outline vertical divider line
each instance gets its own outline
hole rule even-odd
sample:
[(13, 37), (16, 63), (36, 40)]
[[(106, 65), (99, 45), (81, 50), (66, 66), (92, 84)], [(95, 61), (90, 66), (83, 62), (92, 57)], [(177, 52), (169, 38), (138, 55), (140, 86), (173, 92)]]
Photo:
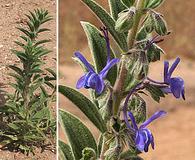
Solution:
[(59, 95), (58, 97), (59, 93), (58, 91), (59, 79), (59, 74), (58, 70), (59, 72), (58, 66), (59, 68), (59, 36), (58, 31), (59, 33), (59, 0), (56, 0), (56, 73), (57, 77), (56, 82), (56, 160), (58, 160), (58, 153), (59, 155), (58, 148), (59, 148), (58, 145), (59, 131), (58, 124), (58, 120), (59, 114), (58, 116), (59, 102)]

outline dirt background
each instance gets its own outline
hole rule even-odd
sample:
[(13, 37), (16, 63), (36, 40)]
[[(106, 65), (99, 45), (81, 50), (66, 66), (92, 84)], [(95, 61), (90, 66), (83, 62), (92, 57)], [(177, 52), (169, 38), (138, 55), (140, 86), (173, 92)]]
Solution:
[[(54, 60), (56, 57), (56, 4), (55, 0), (32, 0), (34, 1), (28, 0), (0, 0), (0, 57), (0, 84), (3, 89), (10, 92), (10, 88), (8, 88), (7, 83), (12, 80), (6, 75), (9, 71), (6, 65), (15, 64), (19, 64), (19, 60), (9, 51), (17, 46), (13, 42), (22, 34), (18, 31), (17, 31), (16, 27), (23, 26), (26, 20), (27, 20), (24, 14), (28, 14), (28, 11), (39, 8), (47, 9), (51, 15), (54, 19), (46, 25), (51, 31), (44, 35), (44, 38), (53, 40), (48, 44), (47, 48), (53, 51), (48, 55), (50, 56), (45, 57), (46, 66), (54, 68), (56, 67), (56, 61)], [(40, 149), (36, 149), (35, 156), (31, 155), (27, 157), (20, 153), (16, 153), (5, 151), (0, 150), (0, 159), (3, 160), (41, 160), (54, 160), (56, 156), (55, 151), (55, 146), (51, 146), (52, 149), (41, 152)], [(0, 99), (3, 103), (3, 95), (0, 95)], [(55, 110), (55, 104), (51, 107)]]
[[(155, 150), (150, 149), (150, 151), (141, 155), (145, 160), (194, 160), (195, 158), (195, 97), (195, 62), (194, 64), (195, 56), (194, 50), (195, 38), (195, 24), (194, 19), (195, 1), (191, 0), (186, 1), (178, 0), (172, 0), (170, 1), (166, 0), (161, 9), (161, 10), (168, 22), (170, 30), (172, 30), (172, 34), (161, 44), (162, 48), (166, 51), (166, 53), (162, 60), (167, 59), (171, 60), (178, 55), (183, 58), (177, 70), (174, 74), (179, 75), (185, 80), (186, 96), (186, 101), (176, 99), (171, 95), (167, 96), (166, 99), (162, 99), (160, 104), (153, 102), (150, 98), (146, 97), (148, 106), (148, 110), (149, 116), (157, 110), (162, 109), (168, 112), (167, 116), (161, 119), (156, 121), (151, 125), (149, 127), (153, 133), (155, 138)], [(79, 21), (84, 20), (95, 24), (99, 27), (101, 24), (97, 22), (97, 20), (85, 6), (78, 0), (73, 1), (69, 0), (60, 0), (60, 31), (59, 35), (60, 41), (60, 65), (59, 69), (60, 77), (60, 84), (63, 84), (75, 87), (76, 82), (82, 74), (81, 68), (72, 63), (71, 58), (75, 50), (80, 50), (90, 59), (89, 49), (87, 47), (87, 41)], [(67, 99), (60, 95), (59, 99), (60, 99), (59, 107), (71, 112), (79, 117), (90, 129), (97, 137), (98, 131), (78, 109), (70, 102)], [(150, 71), (150, 77), (151, 77), (157, 80), (162, 80), (163, 61), (152, 64)], [(106, 0), (95, 0), (99, 3), (107, 5)], [(60, 129), (60, 139), (67, 140)], [(82, 92), (87, 95), (86, 90), (82, 89)]]

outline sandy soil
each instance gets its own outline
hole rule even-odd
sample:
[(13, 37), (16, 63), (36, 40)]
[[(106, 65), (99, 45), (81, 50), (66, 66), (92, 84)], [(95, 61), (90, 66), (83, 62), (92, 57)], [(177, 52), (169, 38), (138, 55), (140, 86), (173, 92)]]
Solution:
[[(28, 0), (0, 0), (0, 54), (0, 80), (1, 86), (7, 91), (11, 91), (6, 84), (11, 79), (6, 74), (10, 71), (6, 66), (10, 64), (17, 64), (20, 62), (16, 58), (10, 51), (10, 49), (16, 47), (13, 41), (17, 39), (20, 34), (15, 27), (22, 26), (27, 18), (23, 15), (28, 13), (28, 11), (33, 9), (40, 8), (48, 9), (50, 13), (54, 18), (52, 21), (47, 24), (47, 27), (51, 29), (51, 30), (44, 38), (48, 39), (49, 38), (53, 41), (48, 44), (48, 49), (53, 51), (48, 57), (44, 57), (47, 62), (45, 66), (55, 68), (56, 64), (54, 58), (56, 58), (56, 25), (55, 20), (56, 8), (56, 4), (55, 0), (32, 0), (34, 1)], [(0, 159), (3, 160), (32, 160), (30, 159), (36, 160), (38, 159), (43, 160), (47, 159), (48, 160), (55, 160), (55, 148), (53, 152), (48, 150), (41, 153), (40, 149), (36, 149), (36, 155), (27, 157), (20, 153), (16, 153), (5, 151), (0, 150)], [(3, 94), (0, 99), (3, 100)], [(54, 108), (55, 104), (52, 108)], [(54, 146), (51, 147), (54, 148)]]
[[(147, 98), (148, 110), (149, 114), (153, 113), (157, 110), (162, 109), (168, 112), (167, 116), (155, 122), (149, 127), (153, 133), (155, 138), (155, 150), (150, 149), (150, 151), (141, 155), (145, 160), (194, 160), (195, 154), (195, 115), (195, 98), (194, 100), (195, 92), (195, 71), (195, 66), (194, 62), (186, 60), (182, 60), (175, 74), (183, 77), (185, 81), (186, 93), (186, 101), (181, 100), (177, 100), (170, 94), (166, 99), (162, 99), (160, 104), (154, 102), (149, 98)], [(61, 65), (59, 69), (60, 71), (60, 84), (65, 84), (74, 87), (78, 78), (82, 75), (81, 69), (75, 65)], [(98, 133), (97, 129), (93, 126), (83, 114), (70, 102), (67, 99), (60, 95), (60, 101), (59, 106), (64, 109), (69, 111), (81, 118), (83, 121), (97, 137)], [(158, 62), (151, 65), (150, 76), (151, 77), (157, 80), (161, 80), (163, 68), (162, 62)], [(66, 140), (66, 138), (60, 130), (60, 138)], [(86, 90), (82, 89), (82, 92), (86, 94)]]

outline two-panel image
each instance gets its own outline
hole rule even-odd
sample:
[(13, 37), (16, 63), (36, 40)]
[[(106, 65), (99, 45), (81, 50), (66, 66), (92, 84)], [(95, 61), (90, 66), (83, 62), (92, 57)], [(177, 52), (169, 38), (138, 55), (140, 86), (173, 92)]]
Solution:
[(195, 26), (193, 14), (195, 2), (191, 0), (185, 2), (180, 0), (44, 0), (0, 0), (0, 160), (171, 160), (194, 160), (195, 154), (195, 103), (194, 99), (195, 93), (195, 51)]

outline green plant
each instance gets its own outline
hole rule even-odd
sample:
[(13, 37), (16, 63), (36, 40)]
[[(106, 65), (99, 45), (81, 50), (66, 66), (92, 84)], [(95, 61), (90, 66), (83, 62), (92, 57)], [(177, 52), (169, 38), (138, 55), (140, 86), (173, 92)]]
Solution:
[[(179, 56), (171, 66), (166, 60), (164, 63), (164, 76), (162, 82), (158, 82), (148, 77), (148, 73), (150, 68), (150, 63), (160, 60), (163, 51), (157, 44), (163, 40), (163, 36), (167, 36), (169, 33), (167, 25), (162, 15), (154, 10), (162, 4), (163, 0), (108, 0), (109, 3), (110, 13), (108, 12), (94, 0), (81, 0), (99, 19), (105, 25), (100, 30), (88, 22), (81, 22), (87, 37), (89, 46), (93, 60), (93, 63), (88, 62), (80, 52), (75, 52), (74, 60), (80, 64), (83, 69), (84, 75), (77, 80), (76, 89), (84, 88), (89, 90), (90, 98), (86, 97), (81, 93), (74, 89), (63, 85), (59, 85), (59, 92), (76, 105), (96, 127), (100, 131), (99, 140), (96, 142), (93, 134), (77, 117), (66, 111), (62, 110), (59, 111), (59, 121), (68, 141), (67, 145), (63, 141), (59, 141), (60, 159), (89, 160), (142, 160), (139, 154), (143, 152), (148, 152), (150, 145), (154, 150), (154, 138), (152, 133), (147, 127), (151, 122), (165, 115), (167, 112), (160, 110), (147, 119), (147, 105), (146, 100), (142, 95), (149, 95), (154, 101), (158, 102), (168, 94), (172, 94), (176, 98), (181, 98), (185, 99), (184, 80), (180, 77), (173, 77), (172, 74), (176, 68), (180, 61)], [(118, 45), (119, 50), (115, 51), (112, 50), (112, 45)], [(109, 33), (114, 40), (110, 45)]]
[(42, 67), (47, 62), (42, 58), (51, 52), (44, 45), (51, 40), (43, 39), (40, 40), (39, 35), (48, 31), (51, 31), (47, 28), (44, 28), (44, 24), (53, 19), (49, 15), (47, 10), (37, 9), (25, 16), (28, 18), (25, 27), (16, 28), (23, 33), (20, 37), (23, 40), (18, 40), (14, 42), (22, 49), (12, 50), (13, 54), (22, 62), (18, 66), (14, 64), (8, 67), (14, 71), (8, 74), (15, 79), (15, 82), (9, 84), (14, 92), (10, 94), (8, 92), (6, 101), (5, 106), (0, 108), (0, 112), (3, 117), (3, 121), (6, 126), (1, 127), (0, 136), (1, 142), (0, 142), (2, 146), (14, 149), (18, 149), (26, 153), (33, 152), (33, 146), (42, 146), (45, 144), (53, 144), (55, 138), (56, 124), (55, 117), (53, 116), (50, 108), (53, 103), (53, 106), (55, 101), (56, 81), (56, 73), (52, 69)]

